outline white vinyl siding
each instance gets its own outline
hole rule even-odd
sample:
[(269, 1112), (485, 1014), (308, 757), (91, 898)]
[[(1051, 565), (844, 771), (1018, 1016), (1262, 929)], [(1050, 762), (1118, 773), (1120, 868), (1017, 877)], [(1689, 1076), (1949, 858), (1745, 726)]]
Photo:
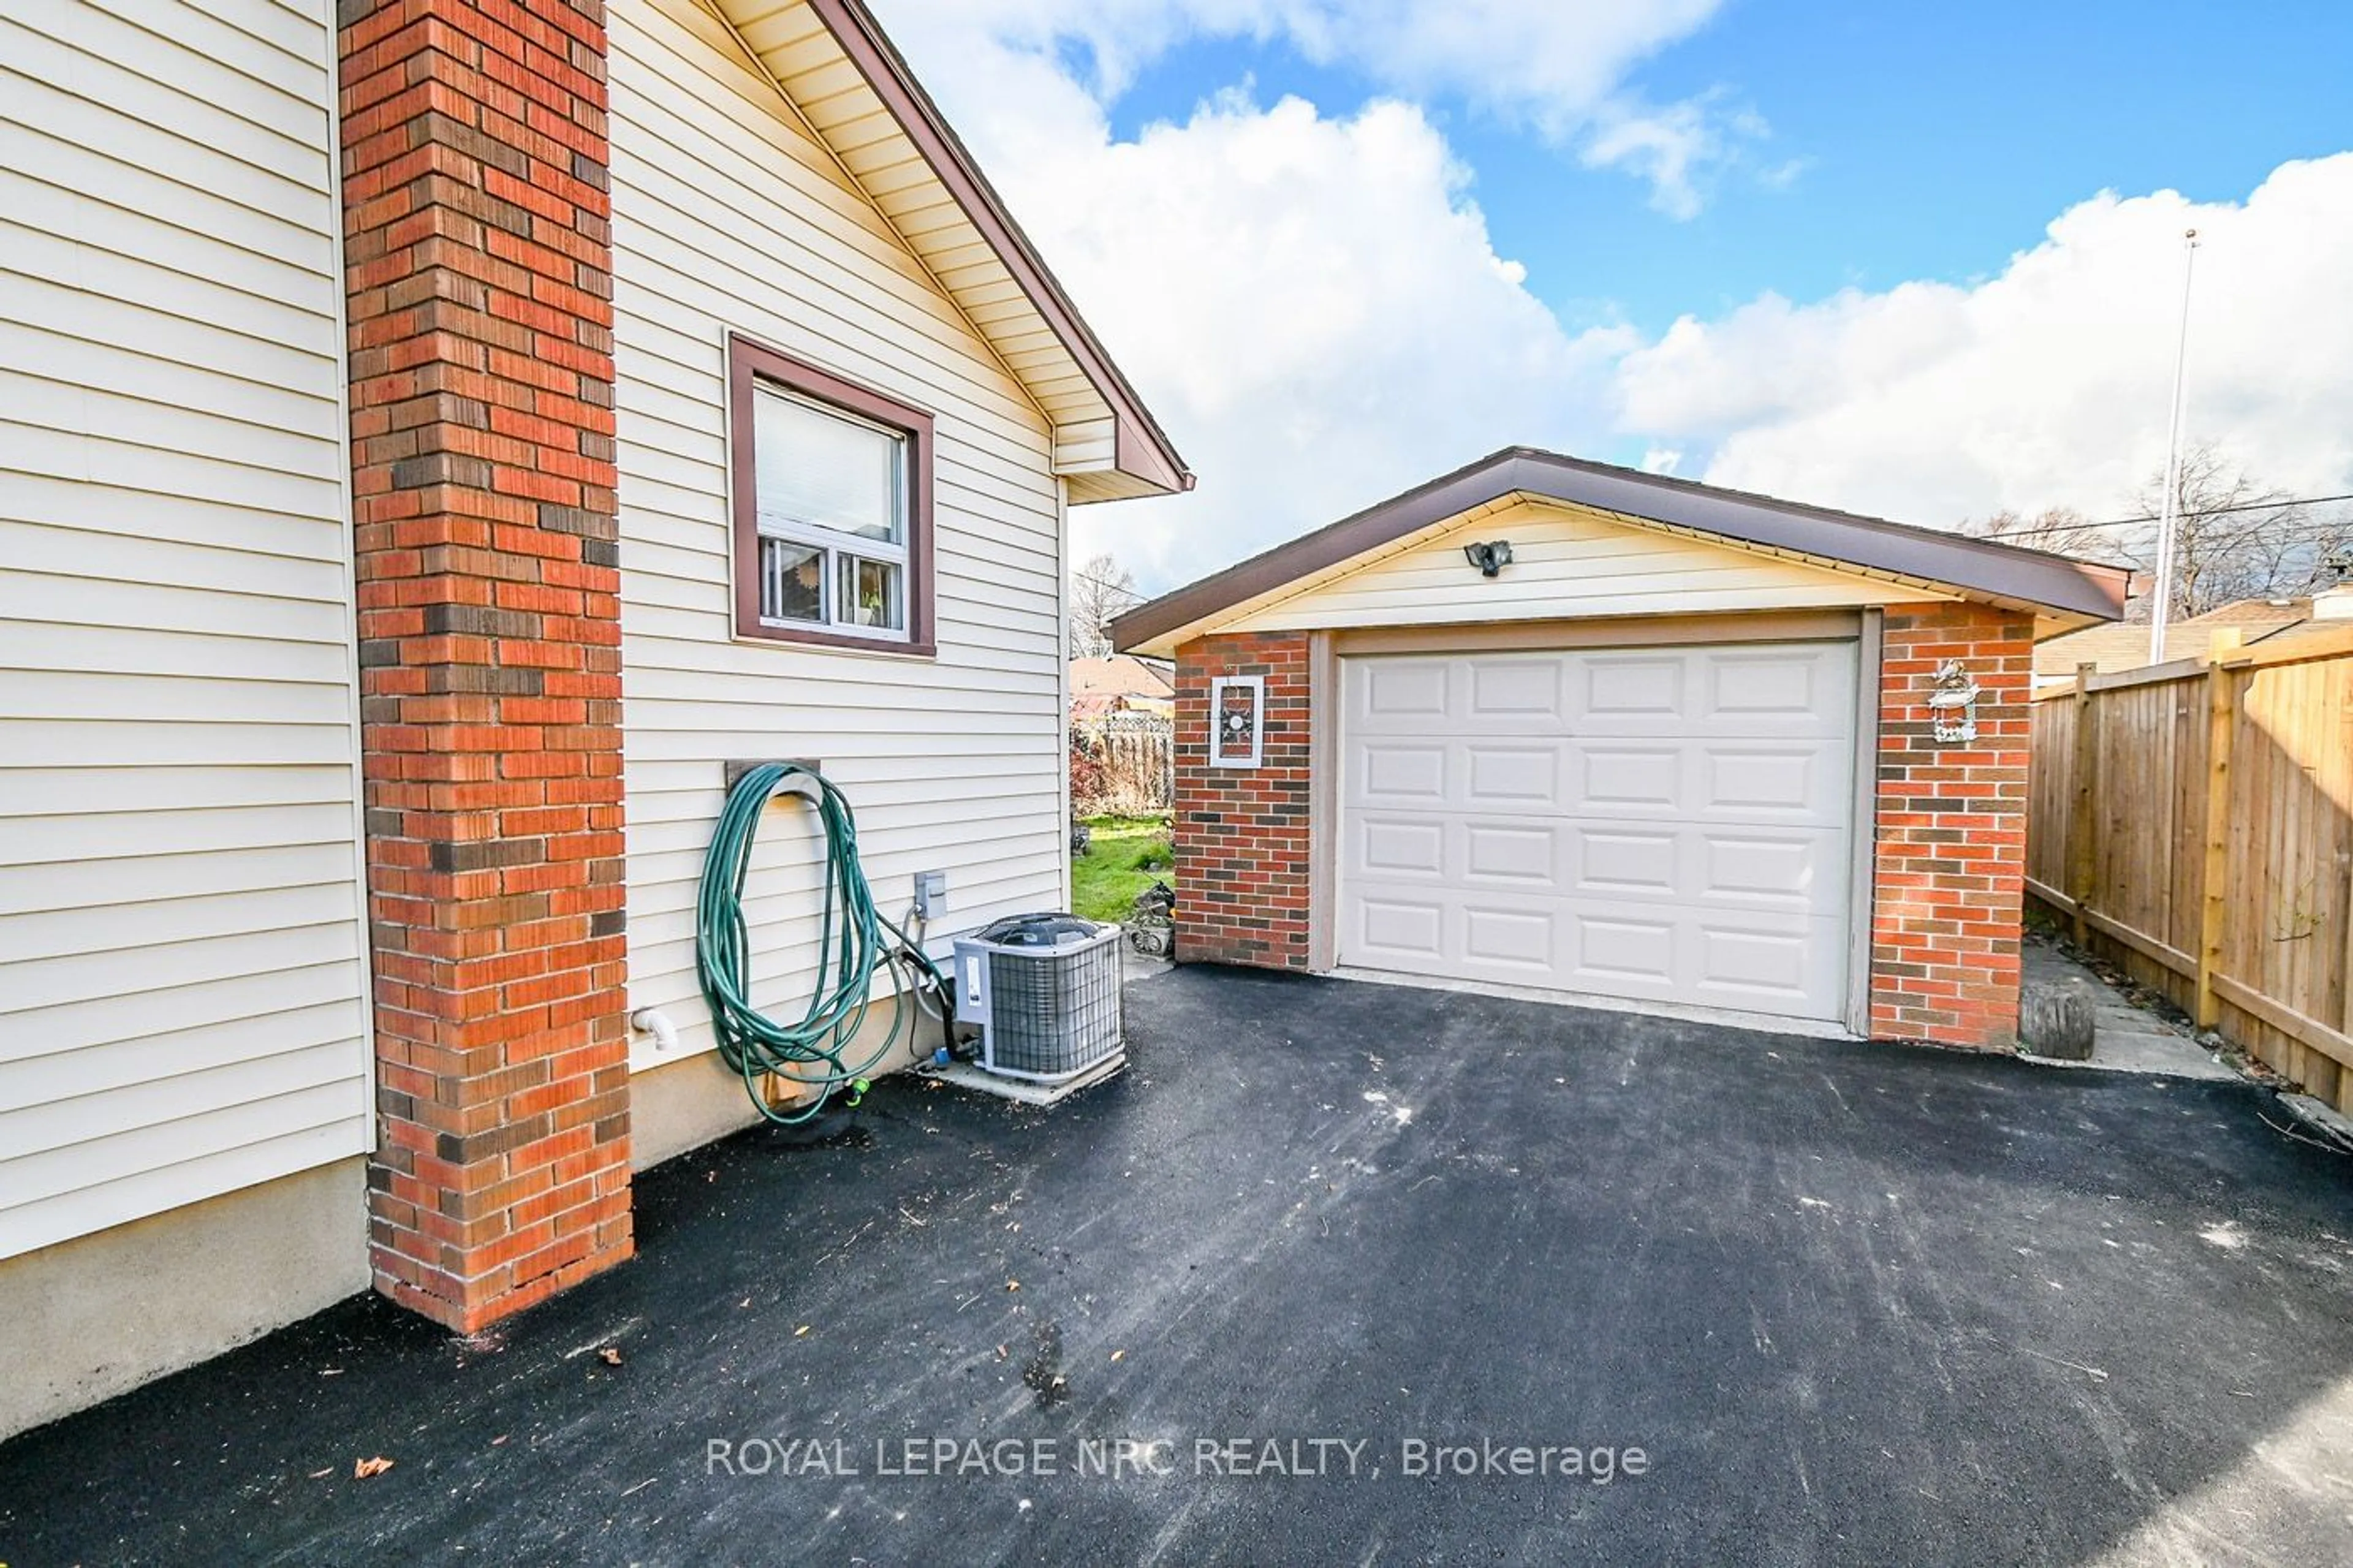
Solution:
[[(1063, 900), (1060, 508), (1049, 424), (962, 316), (838, 182), (771, 82), (688, 0), (620, 0), (610, 10), (630, 1004), (668, 1009), (692, 1051), (713, 1043), (692, 957), (696, 886), (730, 759), (818, 758), (857, 810), (865, 868), (886, 911), (904, 912), (917, 870), (947, 871), (949, 912), (933, 936)], [(934, 416), (935, 658), (733, 638), (725, 334), (732, 331)], [(779, 804), (765, 819), (746, 902), (757, 1003), (797, 1010), (812, 985), (819, 907), (806, 810)], [(660, 1061), (641, 1039), (637, 1066)]]
[(325, 2), (105, 5), (60, 0), (0, 18), (0, 1257), (21, 1252), (368, 1150), (370, 1089), (355, 795), (357, 748), (332, 146), (333, 35)]
[[(1576, 617), (1821, 608), (1941, 601), (1949, 595), (1614, 520), (1599, 513), (1522, 499), (1433, 528), (1369, 560), (1346, 563), (1206, 629), (1232, 632), (1410, 626)], [(1485, 578), (1463, 557), (1464, 543), (1508, 539), (1514, 558), (1495, 578)]]

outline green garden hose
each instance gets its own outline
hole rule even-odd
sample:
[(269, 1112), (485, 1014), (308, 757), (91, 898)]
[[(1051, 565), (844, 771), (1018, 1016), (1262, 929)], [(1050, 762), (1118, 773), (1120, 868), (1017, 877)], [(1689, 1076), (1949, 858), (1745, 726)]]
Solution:
[[(941, 973), (898, 925), (879, 911), (859, 860), (855, 820), (846, 796), (818, 772), (792, 763), (769, 763), (746, 770), (727, 795), (705, 862), (699, 892), (696, 952), (700, 982), (711, 1008), (721, 1055), (742, 1079), (752, 1101), (768, 1121), (787, 1125), (808, 1121), (841, 1089), (862, 1095), (867, 1074), (914, 1032), (907, 1009), (919, 986), (930, 985), (946, 1034), (950, 994)], [(812, 792), (826, 846), (827, 871), (816, 990), (797, 1023), (781, 1024), (752, 1005), (749, 945), (742, 897), (761, 814), (778, 792)], [(871, 1052), (853, 1065), (846, 1057), (864, 1023), (877, 971), (886, 972), (892, 990), (891, 1027)], [(772, 1106), (761, 1091), (761, 1079), (772, 1074), (817, 1091), (807, 1103), (787, 1112)]]

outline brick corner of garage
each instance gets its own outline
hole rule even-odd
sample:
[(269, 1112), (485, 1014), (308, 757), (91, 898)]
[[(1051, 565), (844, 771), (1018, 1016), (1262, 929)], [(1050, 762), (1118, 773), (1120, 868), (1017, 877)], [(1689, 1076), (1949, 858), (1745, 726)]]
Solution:
[[(1962, 602), (1888, 610), (1883, 623), (1873, 849), (1869, 1034), (1872, 1037), (2004, 1051), (2015, 1049), (2019, 1010), (2033, 621), (2030, 613)], [(1947, 663), (1957, 663), (1978, 688), (1972, 740), (1939, 741), (1926, 699)]]
[[(1178, 959), (1183, 962), (1239, 964), (1304, 971), (1311, 967), (1310, 906), (1311, 767), (1309, 637), (1303, 634), (1223, 634), (1188, 641), (1176, 650), (1175, 738), (1175, 846), (1178, 881)], [(1211, 763), (1209, 698), (1214, 679), (1254, 676), (1262, 680), (1261, 752), (1258, 768), (1231, 768)]]
[[(1865, 869), (1870, 885), (1866, 1031), (1871, 1037), (2000, 1051), (2016, 1047), (2032, 621), (2030, 614), (1964, 602), (1888, 608), (1881, 617), (1876, 744), (1864, 752), (1873, 811)], [(1197, 637), (1176, 650), (1176, 834), (1180, 883), (1178, 956), (1185, 961), (1300, 970), (1315, 968), (1310, 825), (1315, 794), (1310, 637), (1304, 633), (1250, 633)], [(1214, 766), (1209, 760), (1210, 691), (1218, 678), (1256, 676), (1264, 683), (1262, 764), (1254, 770)], [(1927, 701), (1947, 662), (1957, 660), (1979, 688), (1973, 740), (1938, 741)]]

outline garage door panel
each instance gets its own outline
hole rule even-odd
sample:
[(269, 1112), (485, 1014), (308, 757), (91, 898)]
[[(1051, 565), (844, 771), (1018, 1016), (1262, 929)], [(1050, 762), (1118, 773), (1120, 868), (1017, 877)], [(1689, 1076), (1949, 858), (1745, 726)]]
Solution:
[(1689, 769), (1684, 748), (1670, 744), (1641, 745), (1619, 742), (1591, 744), (1577, 750), (1575, 799), (1579, 808), (1594, 814), (1676, 816), (1683, 811)]
[(1561, 809), (1561, 748), (1556, 744), (1528, 746), (1473, 743), (1465, 746), (1464, 789), (1461, 800), (1448, 802), (1473, 810), (1501, 808), (1533, 808), (1555, 813)]
[(1572, 828), (1574, 849), (1568, 891), (1604, 898), (1629, 896), (1673, 899), (1681, 889), (1682, 831), (1668, 828), (1642, 832), (1616, 826), (1578, 825)]
[(1484, 885), (1535, 890), (1548, 895), (1565, 880), (1569, 824), (1542, 818), (1488, 820), (1440, 813), (1386, 812), (1369, 809), (1350, 814), (1342, 852), (1345, 873), (1354, 886), (1390, 883), (1415, 886), (1443, 884)]
[(1379, 889), (1364, 891), (1352, 927), (1342, 934), (1348, 962), (1430, 977), (1468, 979), (1798, 1016), (1833, 1017), (1842, 1000), (1843, 927), (1836, 918), (1701, 909), (1672, 904), (1512, 896), (1485, 890)]
[(1844, 733), (1851, 728), (1852, 711), (1842, 699), (1851, 687), (1852, 653), (1843, 646), (1833, 648), (1750, 650), (1717, 650), (1706, 656), (1707, 698), (1702, 713), (1713, 722), (1787, 724), (1802, 733)]
[(1703, 921), (1699, 926), (1699, 980), (1702, 986), (1736, 989), (1803, 1000), (1807, 962), (1808, 931), (1745, 931)]
[(1713, 827), (1703, 825), (1681, 825), (1654, 831), (1631, 831), (1614, 824), (1568, 824), (1569, 871), (1559, 890), (1574, 897), (1755, 910), (1810, 910), (1827, 892), (1823, 879), (1843, 877), (1847, 840), (1843, 831), (1830, 828)]
[(1528, 724), (1556, 731), (1564, 716), (1562, 700), (1563, 666), (1552, 657), (1513, 658), (1498, 657), (1465, 662), (1469, 685), (1467, 712), (1475, 722), (1502, 729)]
[(1368, 877), (1386, 878), (1400, 876), (1441, 879), (1448, 874), (1444, 847), (1448, 826), (1442, 819), (1392, 816), (1367, 816), (1357, 825), (1356, 867)]
[(1565, 742), (1569, 784), (1563, 808), (1580, 816), (1636, 819), (1843, 824), (1850, 810), (1847, 787), (1851, 762), (1845, 742), (1815, 742), (1800, 744), (1692, 739), (1680, 741)]
[(1842, 916), (1813, 915), (1794, 925), (1754, 923), (1716, 912), (1695, 921), (1699, 961), (1694, 994), (1709, 1005), (1786, 1016), (1836, 1018), (1843, 1000), (1848, 934)]
[(1843, 823), (1851, 808), (1848, 789), (1852, 760), (1843, 750), (1834, 752), (1820, 742), (1805, 746), (1697, 742), (1693, 749), (1696, 762), (1697, 787), (1690, 796), (1694, 816), (1729, 821), (1803, 821), (1825, 824)]
[(1344, 874), (1354, 888), (1378, 884), (1452, 885), (1525, 891), (1549, 898), (1587, 898), (1707, 907), (1804, 911), (1823, 899), (1827, 881), (1845, 876), (1846, 835), (1835, 827), (1723, 826), (1682, 823), (1639, 826), (1577, 818), (1498, 818), (1444, 813), (1364, 811), (1351, 814), (1343, 850)]
[(1668, 994), (1676, 982), (1675, 964), (1677, 922), (1670, 918), (1643, 918), (1620, 911), (1609, 913), (1583, 910), (1572, 916), (1576, 942), (1568, 972), (1599, 992), (1617, 992), (1630, 983), (1642, 989), (1639, 994)]
[(1385, 960), (1410, 973), (1445, 973), (1447, 910), (1442, 900), (1433, 896), (1367, 890), (1355, 902), (1352, 921), (1355, 950), (1363, 952), (1368, 961)]
[(1492, 815), (1838, 825), (1847, 819), (1852, 762), (1849, 743), (1676, 739), (1580, 742), (1573, 738), (1546, 742), (1368, 737), (1353, 741), (1344, 791), (1345, 804), (1355, 808), (1423, 809)]
[(1590, 728), (1615, 722), (1630, 725), (1668, 726), (1683, 711), (1685, 685), (1691, 661), (1683, 655), (1672, 652), (1662, 655), (1643, 654), (1593, 655), (1569, 667), (1577, 695), (1572, 705), (1573, 715)]
[(1353, 692), (1351, 718), (1377, 724), (1384, 721), (1436, 719), (1449, 712), (1449, 679), (1453, 661), (1441, 658), (1392, 658), (1366, 665)]
[(1494, 654), (1344, 660), (1338, 943), (1340, 962), (1420, 973), (1831, 1019), (1844, 1007), (1856, 658), (1852, 645), (1814, 644)]
[(1789, 833), (1699, 830), (1692, 836), (1700, 847), (1698, 898), (1704, 902), (1730, 901), (1808, 907), (1821, 899), (1823, 878), (1842, 875), (1846, 836), (1833, 830)]
[(1569, 660), (1565, 716), (1570, 734), (1598, 736), (1693, 733), (1695, 721), (1714, 735), (1768, 738), (1799, 735), (1825, 738), (1852, 733), (1853, 715), (1843, 698), (1853, 687), (1855, 652), (1851, 643), (1777, 647), (1620, 651), (1555, 656)]
[(1749, 647), (1609, 650), (1575, 654), (1497, 654), (1351, 660), (1366, 671), (1349, 692), (1348, 719), (1357, 731), (1413, 730), (1420, 721), (1470, 721), (1491, 732), (1508, 733), (1516, 728), (1592, 735), (1687, 732), (1694, 717), (1720, 735), (1829, 736), (1852, 733), (1854, 714), (1841, 698), (1852, 689), (1855, 651), (1852, 643)]
[(1462, 952), (1467, 960), (1482, 965), (1524, 970), (1530, 984), (1541, 984), (1556, 969), (1560, 953), (1557, 937), (1558, 913), (1554, 908), (1503, 908), (1471, 902), (1461, 911)]
[(1421, 744), (1374, 739), (1359, 742), (1351, 773), (1352, 802), (1384, 805), (1416, 804), (1434, 807), (1447, 805), (1447, 748), (1441, 744)]
[(1576, 914), (1566, 989), (1787, 1016), (1834, 1018), (1841, 1004), (1844, 946), (1841, 922), (1835, 918), (1603, 903)]
[(1461, 879), (1472, 883), (1531, 883), (1549, 889), (1557, 883), (1557, 861), (1562, 831), (1558, 826), (1493, 823), (1465, 820), (1459, 827), (1463, 844), (1461, 869)]

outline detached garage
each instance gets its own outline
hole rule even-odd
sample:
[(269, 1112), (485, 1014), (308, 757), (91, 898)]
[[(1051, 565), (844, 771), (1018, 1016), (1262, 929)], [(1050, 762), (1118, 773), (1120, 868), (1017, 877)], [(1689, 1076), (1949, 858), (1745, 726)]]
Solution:
[(1873, 1036), (2003, 1048), (2015, 1037), (2031, 644), (2120, 614), (2128, 574), (2046, 554), (1523, 449), (1511, 449), (1135, 609), (1113, 628), (1121, 648), (1177, 661), (1178, 958), (1402, 977), (1694, 1007)]

